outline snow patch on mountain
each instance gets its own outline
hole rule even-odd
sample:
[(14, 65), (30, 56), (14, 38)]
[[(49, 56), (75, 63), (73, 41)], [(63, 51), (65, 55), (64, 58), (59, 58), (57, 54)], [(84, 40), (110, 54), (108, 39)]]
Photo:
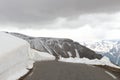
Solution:
[(96, 53), (104, 55), (102, 56), (107, 56), (110, 60), (111, 62), (117, 65), (120, 65), (120, 40), (101, 40), (103, 41), (95, 42), (90, 43), (92, 42), (84, 42), (80, 43), (87, 47), (95, 51), (96, 51)]

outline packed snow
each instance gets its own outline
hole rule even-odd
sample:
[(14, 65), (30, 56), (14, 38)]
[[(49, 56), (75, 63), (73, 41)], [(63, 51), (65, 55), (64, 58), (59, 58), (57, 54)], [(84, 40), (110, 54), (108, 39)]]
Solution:
[(87, 58), (71, 58), (73, 57), (69, 58), (65, 58), (61, 57), (59, 60), (59, 61), (64, 62), (76, 63), (80, 63), (94, 65), (107, 65), (112, 67), (119, 68), (120, 70), (120, 67), (115, 65), (111, 63), (108, 57), (104, 57), (100, 60), (96, 59), (91, 60)]
[(55, 57), (54, 56), (50, 54), (45, 52), (41, 52), (34, 49), (31, 49), (31, 55), (30, 56), (32, 60), (37, 61), (42, 61), (51, 60), (55, 60)]
[(33, 63), (33, 61), (31, 61), (29, 57), (30, 55), (30, 46), (28, 42), (27, 44), (27, 42), (23, 40), (8, 34), (4, 33), (5, 32), (0, 32), (0, 80), (16, 80), (28, 72), (27, 68), (28, 68), (32, 67)]

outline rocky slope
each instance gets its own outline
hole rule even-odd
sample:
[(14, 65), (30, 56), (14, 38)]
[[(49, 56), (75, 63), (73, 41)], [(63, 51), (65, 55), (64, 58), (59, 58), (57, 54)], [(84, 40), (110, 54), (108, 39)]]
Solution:
[(58, 38), (53, 38), (37, 37), (32, 37), (17, 33), (8, 33), (18, 37), (23, 39), (29, 42), (31, 46), (31, 48), (35, 49), (42, 52), (48, 52), (48, 53), (53, 55), (57, 58), (55, 59), (59, 59), (59, 57), (62, 57), (67, 58), (71, 57), (75, 58), (73, 57), (78, 57), (82, 58), (85, 57), (91, 59), (96, 59), (94, 58), (101, 59), (102, 57), (102, 55), (98, 54), (95, 53), (95, 52), (84, 46), (83, 46), (77, 42), (74, 42), (74, 41), (70, 39)]

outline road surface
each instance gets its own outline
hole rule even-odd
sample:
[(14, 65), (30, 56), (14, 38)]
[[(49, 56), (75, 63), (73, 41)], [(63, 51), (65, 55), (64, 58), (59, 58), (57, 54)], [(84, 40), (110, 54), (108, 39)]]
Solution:
[(36, 62), (34, 65), (33, 71), (23, 80), (118, 80), (117, 77), (112, 74), (104, 69), (97, 67), (85, 64), (68, 63), (63, 62), (49, 61), (46, 61), (42, 62)]

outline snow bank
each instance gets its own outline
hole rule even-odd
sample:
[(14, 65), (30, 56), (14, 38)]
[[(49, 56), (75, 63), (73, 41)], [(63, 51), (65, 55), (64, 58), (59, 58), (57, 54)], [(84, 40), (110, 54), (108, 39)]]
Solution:
[(62, 58), (62, 57), (58, 60), (64, 62), (78, 63), (88, 64), (93, 65), (106, 65), (117, 68), (120, 68), (120, 67), (115, 65), (111, 63), (108, 57), (104, 57), (100, 60), (96, 59), (91, 60), (87, 58)]
[(50, 54), (45, 52), (41, 52), (34, 49), (31, 49), (31, 55), (30, 56), (32, 60), (37, 61), (42, 61), (51, 60), (55, 60), (55, 57), (54, 56)]
[(23, 40), (8, 34), (3, 32), (0, 32), (0, 80), (15, 80), (19, 78), (24, 75), (24, 74), (28, 72), (29, 71), (25, 68), (29, 68), (32, 67), (32, 63), (34, 63), (29, 59), (30, 53), (29, 55), (30, 51), (30, 46), (28, 42), (27, 44), (27, 42)]

